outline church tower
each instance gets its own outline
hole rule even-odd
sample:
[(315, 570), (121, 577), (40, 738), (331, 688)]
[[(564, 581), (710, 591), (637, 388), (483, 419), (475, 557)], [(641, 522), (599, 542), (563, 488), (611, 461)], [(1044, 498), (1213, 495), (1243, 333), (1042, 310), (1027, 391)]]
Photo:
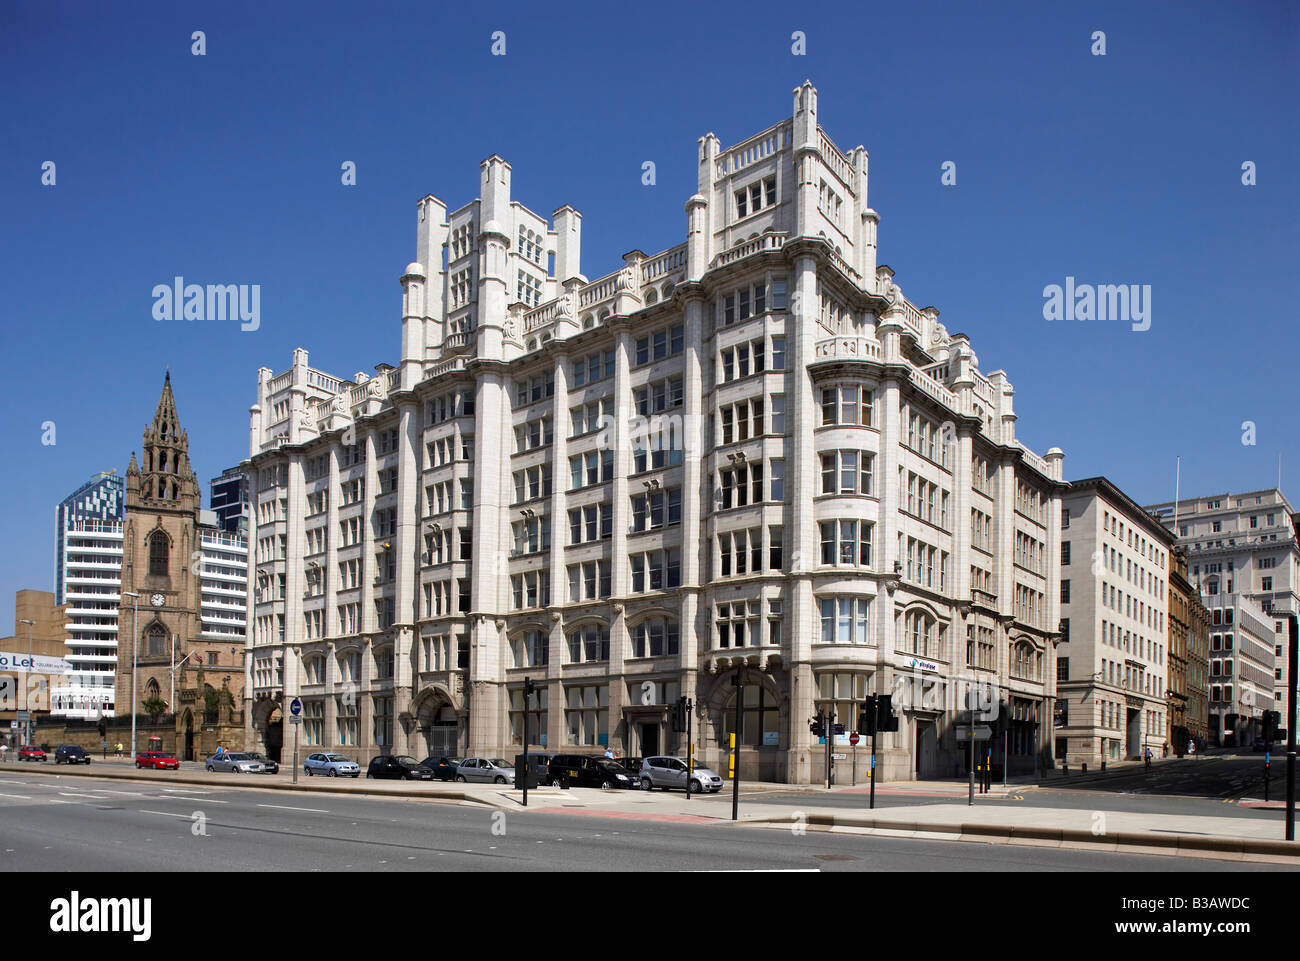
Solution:
[[(200, 486), (189, 461), (188, 434), (181, 428), (168, 372), (153, 419), (144, 432), (140, 461), (133, 451), (126, 474), (122, 573), (116, 694), (119, 715), (130, 715), (129, 704), (138, 716), (136, 751), (149, 750), (149, 735), (161, 735), (163, 748), (183, 759), (197, 758), (202, 750), (221, 741), (237, 747), (220, 733), (229, 705), (220, 703), (214, 713), (205, 702), (203, 692), (208, 686), (219, 692), (225, 684), (222, 677), (204, 679), (204, 666), (229, 663), (232, 659), (216, 641), (209, 645), (202, 639), (201, 598)], [(231, 693), (234, 704), (242, 697), (242, 675), (239, 671), (238, 690)], [(136, 694), (132, 705), (133, 651)]]

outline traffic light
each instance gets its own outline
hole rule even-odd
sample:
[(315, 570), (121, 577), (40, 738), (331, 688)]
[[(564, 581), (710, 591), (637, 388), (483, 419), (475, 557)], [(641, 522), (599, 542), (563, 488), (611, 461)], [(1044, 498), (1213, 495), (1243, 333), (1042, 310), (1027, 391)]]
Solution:
[(892, 708), (892, 696), (888, 694), (877, 695), (877, 720), (876, 729), (880, 732), (893, 732), (899, 730), (898, 718), (893, 715)]
[(870, 695), (862, 704), (861, 712), (858, 718), (858, 732), (869, 737), (877, 732), (877, 695)]
[(683, 733), (687, 731), (687, 697), (681, 696), (675, 704), (673, 709), (672, 720), (672, 732)]
[(106, 736), (106, 723), (105, 719), (101, 717), (98, 721), (97, 727), (99, 736), (102, 738)]
[(1263, 712), (1263, 729), (1262, 736), (1267, 741), (1277, 740), (1279, 736), (1279, 728), (1281, 717), (1280, 712), (1271, 710), (1267, 710)]
[(823, 711), (819, 711), (815, 721), (813, 721), (810, 727), (810, 731), (814, 736), (821, 737), (825, 735), (825, 715)]

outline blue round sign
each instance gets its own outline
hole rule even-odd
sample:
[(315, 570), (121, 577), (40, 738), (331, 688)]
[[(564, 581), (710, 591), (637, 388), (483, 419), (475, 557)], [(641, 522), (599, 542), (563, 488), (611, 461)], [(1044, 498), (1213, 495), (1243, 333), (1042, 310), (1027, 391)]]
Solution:
[(293, 716), (300, 716), (302, 709), (302, 703), (299, 698), (295, 697), (290, 704), (290, 711)]

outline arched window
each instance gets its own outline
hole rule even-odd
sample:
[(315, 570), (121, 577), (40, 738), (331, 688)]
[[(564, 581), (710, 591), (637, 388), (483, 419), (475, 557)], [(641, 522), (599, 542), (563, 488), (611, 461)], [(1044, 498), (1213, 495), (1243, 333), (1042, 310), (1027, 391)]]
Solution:
[[(778, 743), (780, 729), (779, 704), (776, 696), (761, 684), (748, 680), (745, 685), (741, 716), (741, 736), (737, 739), (741, 744), (751, 746), (762, 746), (774, 738), (764, 736), (774, 734)], [(735, 726), (735, 694), (733, 691), (723, 712), (724, 729), (723, 740), (724, 745)]]
[(160, 657), (166, 655), (166, 631), (159, 625), (155, 625), (149, 632), (147, 636), (145, 650), (146, 656), (155, 657)]
[(657, 302), (658, 298), (657, 292), (652, 287), (646, 290), (645, 301), (647, 305), (652, 305)]
[(146, 699), (160, 699), (160, 687), (156, 678), (150, 678), (146, 686)]
[(167, 576), (169, 564), (169, 545), (167, 535), (162, 531), (157, 531), (151, 537), (149, 543), (149, 575), (154, 576)]

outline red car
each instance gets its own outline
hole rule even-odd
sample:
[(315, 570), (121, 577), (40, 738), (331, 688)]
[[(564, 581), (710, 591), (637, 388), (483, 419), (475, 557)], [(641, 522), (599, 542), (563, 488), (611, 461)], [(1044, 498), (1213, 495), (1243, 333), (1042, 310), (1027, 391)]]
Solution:
[(39, 746), (33, 745), (27, 745), (21, 747), (18, 754), (18, 761), (39, 761), (43, 762), (47, 760), (46, 754)]
[(142, 752), (137, 755), (135, 762), (136, 768), (145, 768), (179, 770), (179, 761), (173, 756), (163, 752)]

